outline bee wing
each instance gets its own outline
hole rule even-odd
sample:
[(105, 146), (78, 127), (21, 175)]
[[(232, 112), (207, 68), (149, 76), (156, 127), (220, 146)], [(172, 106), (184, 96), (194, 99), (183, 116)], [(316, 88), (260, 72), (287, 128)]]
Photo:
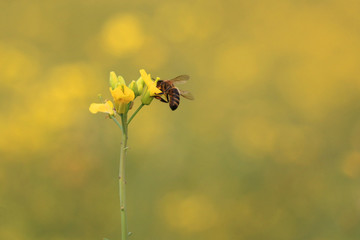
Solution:
[(192, 100), (194, 100), (194, 97), (191, 92), (182, 90), (180, 90), (180, 92), (181, 96), (182, 96), (187, 99)]
[(184, 83), (190, 79), (190, 76), (188, 75), (182, 75), (178, 76), (170, 80), (169, 81), (179, 84), (180, 84)]

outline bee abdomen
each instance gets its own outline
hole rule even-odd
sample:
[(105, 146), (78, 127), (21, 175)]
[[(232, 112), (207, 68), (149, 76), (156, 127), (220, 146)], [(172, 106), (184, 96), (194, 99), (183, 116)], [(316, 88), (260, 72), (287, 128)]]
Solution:
[(178, 89), (177, 88), (173, 88), (169, 90), (169, 105), (170, 107), (173, 111), (177, 109), (179, 105), (180, 101), (180, 93)]

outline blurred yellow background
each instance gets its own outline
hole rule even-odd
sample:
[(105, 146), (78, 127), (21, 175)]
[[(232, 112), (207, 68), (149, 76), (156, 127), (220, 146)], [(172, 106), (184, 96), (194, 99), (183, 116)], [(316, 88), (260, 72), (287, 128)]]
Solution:
[(168, 240), (239, 240), (244, 239), (347, 240), (360, 239), (360, 2), (355, 0), (303, 1), (223, 1), (219, 0), (171, 1), (63, 1), (0, 1), (0, 240), (39, 240), (120, 239), (120, 223), (117, 180), (120, 132), (114, 123), (100, 114), (94, 116), (87, 110), (91, 102), (98, 102), (97, 93), (109, 98), (108, 85), (109, 71), (115, 71), (129, 82), (139, 77), (138, 69), (145, 68), (150, 74), (166, 79), (188, 73), (192, 78), (183, 88), (194, 93), (196, 101), (181, 100), (180, 108), (173, 113), (167, 105), (156, 101), (141, 111), (131, 124), (127, 168), (127, 190), (129, 229), (133, 234), (131, 239)]

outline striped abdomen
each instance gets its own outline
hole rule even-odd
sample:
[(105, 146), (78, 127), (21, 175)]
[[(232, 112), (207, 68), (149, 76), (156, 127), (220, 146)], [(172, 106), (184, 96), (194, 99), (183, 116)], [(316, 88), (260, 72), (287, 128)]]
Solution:
[(178, 88), (172, 87), (174, 88), (169, 89), (167, 93), (168, 95), (169, 105), (170, 107), (173, 111), (177, 109), (179, 105), (180, 101), (180, 90), (179, 92)]

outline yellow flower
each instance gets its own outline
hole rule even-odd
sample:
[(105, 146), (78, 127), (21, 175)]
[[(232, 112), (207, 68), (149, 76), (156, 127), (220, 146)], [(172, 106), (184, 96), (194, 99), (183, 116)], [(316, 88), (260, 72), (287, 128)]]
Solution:
[(113, 96), (115, 103), (128, 103), (134, 99), (134, 93), (130, 88), (125, 85), (120, 85), (114, 90), (113, 91), (111, 87), (109, 88), (112, 96)]
[(147, 105), (149, 105), (152, 101), (155, 96), (157, 96), (162, 93), (161, 90), (156, 87), (156, 82), (152, 81), (149, 73), (148, 75), (144, 69), (141, 69), (140, 72), (141, 76), (141, 80), (146, 83), (144, 84), (146, 85), (143, 92), (142, 91), (142, 96), (141, 98), (142, 104)]
[(113, 98), (115, 103), (115, 107), (118, 113), (124, 113), (125, 111), (126, 104), (134, 100), (135, 96), (134, 92), (128, 87), (125, 85), (121, 84), (113, 90), (111, 87), (109, 89)]
[(162, 93), (161, 90), (156, 87), (156, 83), (155, 82), (151, 80), (150, 74), (147, 74), (145, 70), (143, 69), (141, 69), (140, 72), (142, 78), (147, 86), (148, 90), (150, 94), (151, 97), (156, 96), (161, 93)]
[(113, 104), (111, 101), (106, 101), (104, 104), (92, 103), (89, 108), (89, 111), (94, 114), (98, 112), (108, 113), (110, 115), (114, 115), (115, 113), (113, 109), (114, 109)]

